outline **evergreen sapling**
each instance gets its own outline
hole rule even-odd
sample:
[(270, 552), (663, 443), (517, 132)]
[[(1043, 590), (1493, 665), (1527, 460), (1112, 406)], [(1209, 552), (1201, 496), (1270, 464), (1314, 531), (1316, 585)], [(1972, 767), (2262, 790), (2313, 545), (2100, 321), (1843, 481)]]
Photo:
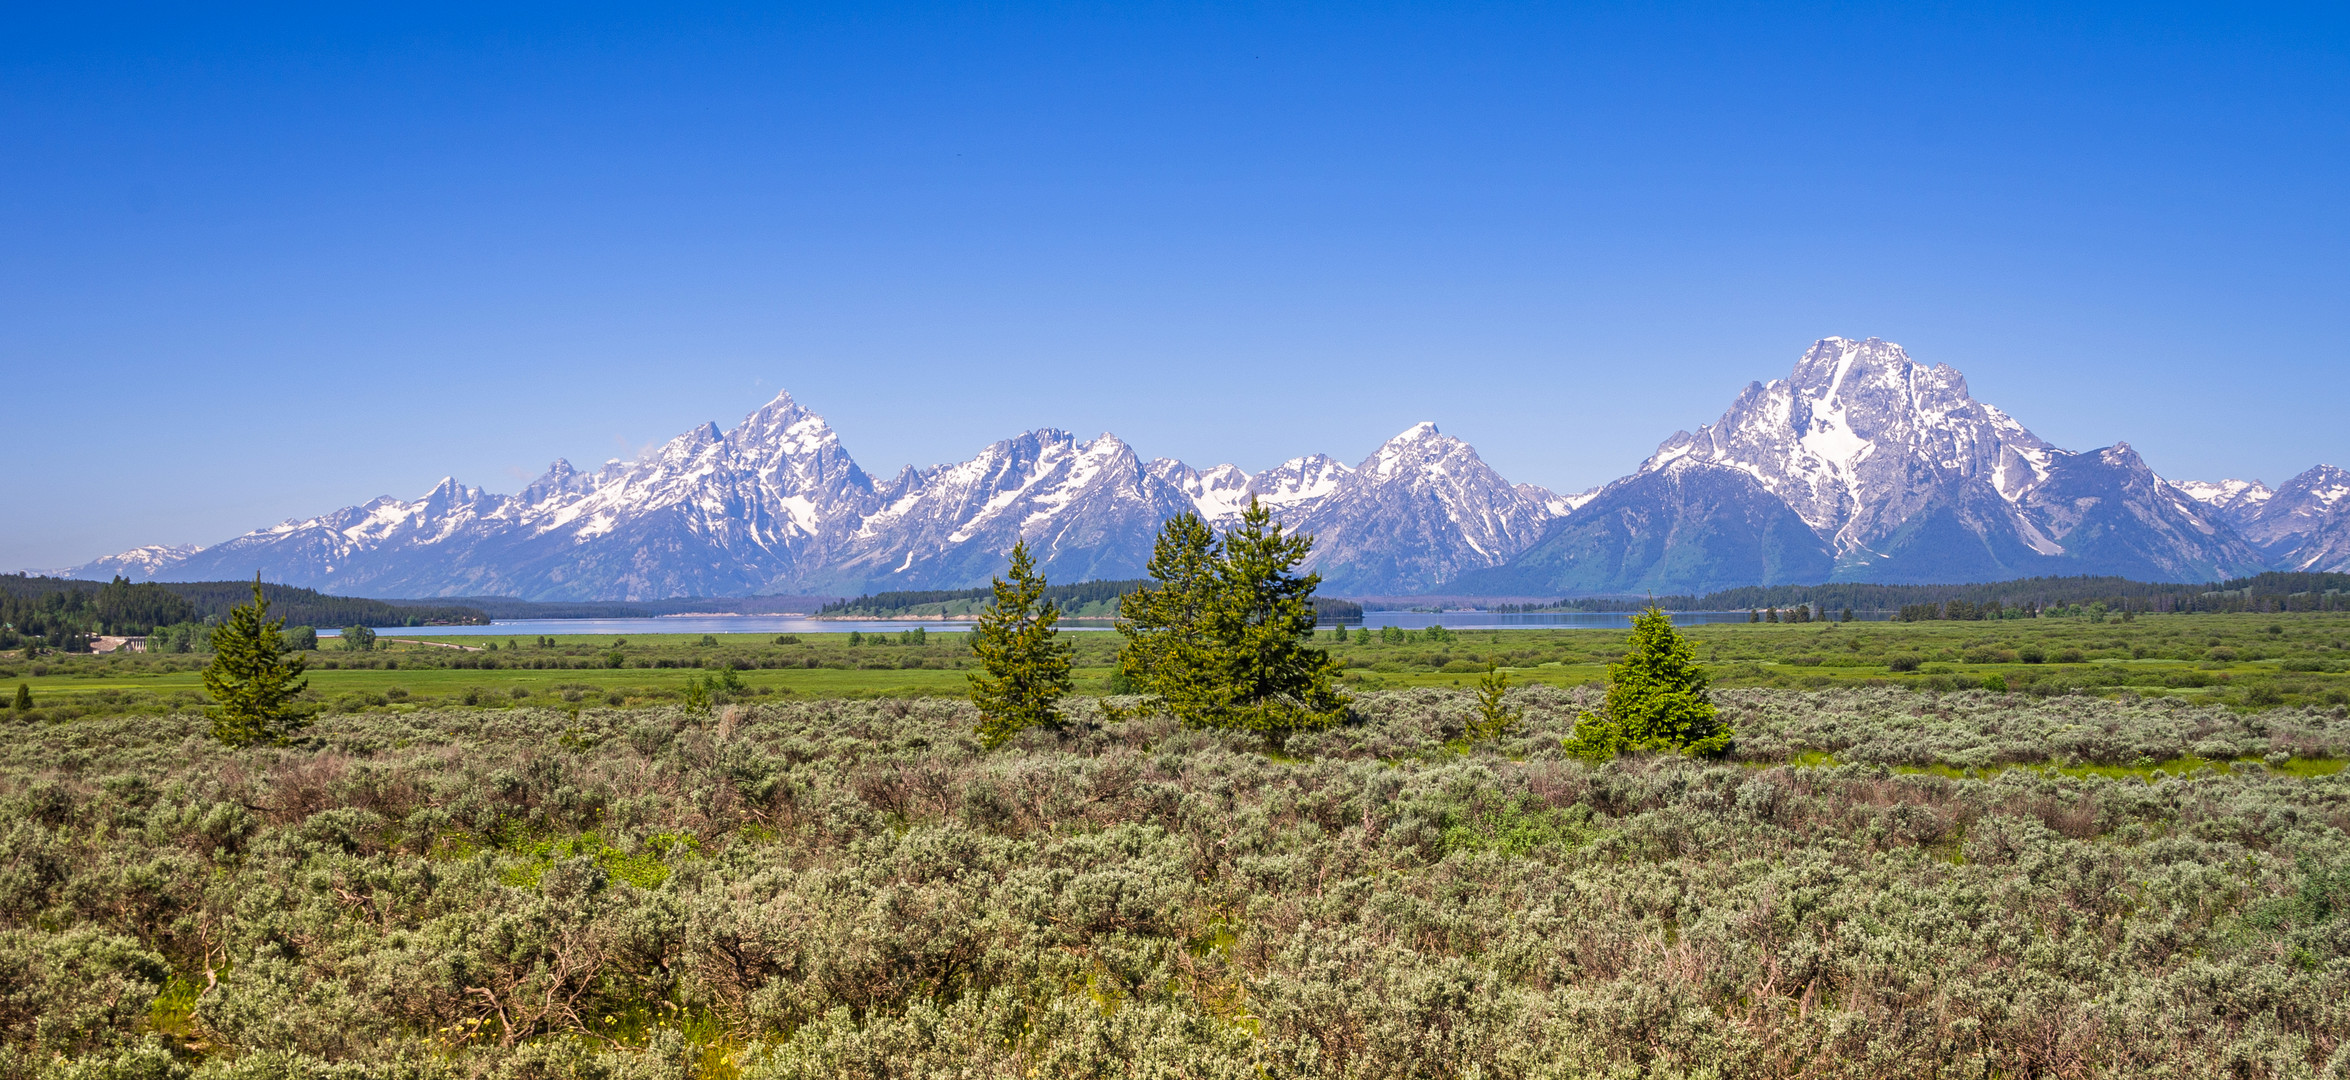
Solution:
[(1043, 597), (1047, 584), (1022, 542), (1015, 544), (1006, 577), (992, 580), (993, 602), (981, 615), (972, 635), (972, 649), (983, 670), (969, 675), (972, 699), (981, 714), (976, 731), (985, 747), (996, 748), (1029, 727), (1059, 728), (1062, 720), (1056, 703), (1071, 689), (1071, 647), (1057, 639), (1058, 606)]
[(1514, 729), (1518, 720), (1518, 710), (1507, 704), (1508, 676), (1490, 661), (1485, 674), (1481, 677), (1476, 694), (1479, 719), (1471, 724), (1466, 738), (1472, 742), (1501, 737)]
[(1563, 747), (1571, 754), (1593, 760), (1605, 760), (1624, 752), (1678, 751), (1695, 756), (1717, 756), (1728, 752), (1734, 733), (1721, 719), (1708, 691), (1709, 680), (1696, 662), (1693, 645), (1675, 630), (1668, 615), (1654, 606), (1636, 616), (1625, 657), (1610, 666), (1610, 681), (1604, 713), (1583, 713)]
[(229, 746), (281, 745), (309, 724), (307, 714), (295, 700), (307, 687), (307, 680), (299, 679), (307, 662), (301, 653), (286, 651), (279, 635), (285, 619), (268, 620), (268, 604), (257, 573), (254, 583), (252, 603), (233, 607), (228, 620), (210, 634), (214, 657), (203, 671), (203, 681), (215, 704), (207, 708), (214, 738)]

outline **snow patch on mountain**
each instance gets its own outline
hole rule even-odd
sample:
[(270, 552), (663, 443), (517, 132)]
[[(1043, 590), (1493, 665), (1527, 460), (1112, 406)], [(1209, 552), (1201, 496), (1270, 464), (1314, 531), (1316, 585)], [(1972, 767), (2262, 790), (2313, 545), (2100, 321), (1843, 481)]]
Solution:
[(2274, 491), (2259, 480), (2228, 479), (2215, 483), (2193, 480), (2176, 482), (2176, 486), (2194, 500), (2222, 512), (2233, 512), (2254, 507), (2266, 502), (2274, 496)]

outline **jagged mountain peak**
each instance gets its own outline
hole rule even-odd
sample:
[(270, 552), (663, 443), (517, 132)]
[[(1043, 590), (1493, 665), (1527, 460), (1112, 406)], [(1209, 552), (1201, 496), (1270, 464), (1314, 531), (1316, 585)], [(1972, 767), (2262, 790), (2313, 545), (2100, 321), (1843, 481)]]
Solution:
[(2350, 471), (2328, 464), (2320, 464), (2298, 475), (2278, 489), (2278, 494), (2302, 495), (2331, 506), (2350, 496)]
[(837, 436), (824, 418), (806, 408), (785, 392), (746, 416), (729, 437), (738, 445), (764, 447), (782, 451), (811, 454), (839, 444)]
[(1333, 493), (1356, 470), (1327, 454), (1316, 453), (1288, 460), (1248, 479), (1247, 493), (1278, 513), (1290, 508), (1306, 508)]
[(1423, 421), (1390, 439), (1352, 470), (1328, 459), (1300, 459), (1289, 464), (1299, 486), (1325, 491), (1286, 517), (1318, 541), (1311, 565), (1335, 588), (1410, 591), (1439, 587), (1471, 571), (1495, 567), (1535, 541), (1553, 519), (1551, 494), (1541, 488), (1509, 484), (1468, 445)]
[(1804, 352), (1787, 378), (1748, 386), (1716, 423), (1668, 438), (1634, 475), (1704, 465), (1743, 471), (1788, 505), (1840, 554), (1864, 551), (1922, 510), (1928, 491), (1981, 480), (2001, 499), (2016, 504), (2047, 477), (2052, 447), (1998, 410), (1971, 399), (1963, 376), (1946, 366), (1927, 367), (1910, 358), (1902, 346), (1879, 339), (1823, 338)]
[(1420, 422), (1391, 438), (1356, 467), (1356, 472), (1370, 477), (1411, 479), (1426, 475), (1430, 467), (1443, 459), (1464, 455), (1469, 459), (1476, 459), (1475, 450), (1462, 440), (1442, 434), (1433, 422)]
[(1220, 464), (1204, 469), (1194, 469), (1178, 461), (1160, 459), (1153, 462), (1149, 470), (1150, 474), (1178, 491), (1188, 500), (1201, 518), (1212, 525), (1221, 525), (1236, 520), (1244, 510), (1252, 494), (1252, 476), (1234, 464)]
[[(2295, 570), (2350, 568), (2350, 471), (2323, 463), (2297, 475), (2255, 500), (2250, 489), (2244, 490), (2218, 511), (2277, 564)], [(2210, 489), (2224, 485), (2199, 485)]]
[(543, 474), (524, 488), (517, 497), (520, 502), (528, 506), (537, 506), (554, 499), (584, 494), (594, 488), (596, 477), (580, 473), (566, 458), (556, 458)]

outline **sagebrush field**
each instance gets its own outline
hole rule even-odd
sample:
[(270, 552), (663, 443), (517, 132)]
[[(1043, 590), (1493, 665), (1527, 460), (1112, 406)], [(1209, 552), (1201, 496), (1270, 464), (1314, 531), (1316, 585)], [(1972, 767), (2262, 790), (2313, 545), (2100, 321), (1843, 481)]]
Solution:
[(1741, 738), (1732, 760), (1622, 759), (1598, 768), (1562, 757), (1558, 745), (1593, 689), (1518, 689), (1519, 729), (1501, 740), (1461, 744), (1471, 698), (1445, 687), (1364, 694), (1359, 725), (1295, 737), (1286, 756), (1148, 719), (1041, 731), (982, 754), (967, 703), (945, 698), (756, 702), (713, 708), (463, 708), (326, 714), (296, 748), (224, 751), (191, 713), (99, 716), (19, 727), (0, 751), (0, 1075), (277, 1077), (1528, 1076), (2338, 1076), (2350, 1058), (2350, 776), (2350, 709), (2289, 707), (2246, 712), (2164, 699), (1867, 689), (1722, 691)]

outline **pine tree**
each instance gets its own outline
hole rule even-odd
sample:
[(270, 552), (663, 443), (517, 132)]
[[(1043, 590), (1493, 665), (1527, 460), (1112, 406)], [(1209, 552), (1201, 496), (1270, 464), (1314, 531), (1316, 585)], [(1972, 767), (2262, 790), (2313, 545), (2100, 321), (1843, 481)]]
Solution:
[(1221, 679), (1213, 674), (1219, 663), (1210, 620), (1220, 587), (1216, 571), (1221, 549), (1197, 514), (1182, 513), (1164, 523), (1145, 571), (1159, 584), (1137, 588), (1120, 597), (1117, 628), (1126, 640), (1118, 658), (1120, 680), (1134, 692), (1149, 695), (1179, 718), (1205, 714), (1219, 698)]
[(294, 701), (307, 686), (307, 680), (298, 680), (307, 662), (303, 654), (281, 649), (280, 631), (285, 620), (267, 620), (268, 604), (257, 573), (254, 583), (252, 604), (232, 607), (229, 620), (210, 635), (215, 656), (202, 675), (215, 704), (206, 710), (213, 722), (213, 736), (226, 745), (281, 744), (308, 724), (308, 716)]
[(1119, 659), (1127, 682), (1190, 727), (1258, 732), (1269, 749), (1278, 750), (1293, 732), (1331, 726), (1345, 719), (1347, 699), (1332, 686), (1337, 667), (1326, 651), (1311, 645), (1317, 617), (1311, 597), (1320, 577), (1293, 573), (1312, 548), (1311, 536), (1285, 533), (1253, 499), (1239, 527), (1216, 540), (1194, 514), (1181, 514), (1164, 525), (1147, 570), (1158, 583), (1122, 597), (1119, 629), (1128, 639)]
[(972, 635), (972, 648), (984, 671), (970, 674), (972, 697), (981, 714), (977, 732), (986, 747), (997, 747), (1022, 730), (1036, 726), (1059, 728), (1061, 719), (1056, 702), (1070, 690), (1071, 646), (1057, 640), (1058, 607), (1043, 597), (1047, 584), (1021, 541), (1013, 548), (1007, 578), (993, 579), (993, 603), (981, 615)]
[(34, 706), (29, 684), (20, 682), (16, 689), (13, 704), (16, 711), (21, 713), (30, 711)]
[(1490, 661), (1485, 674), (1481, 677), (1477, 692), (1478, 721), (1471, 723), (1467, 736), (1471, 742), (1489, 738), (1497, 738), (1510, 732), (1515, 726), (1518, 719), (1517, 710), (1507, 705), (1508, 676)]
[(1675, 630), (1668, 615), (1653, 606), (1636, 617), (1625, 657), (1610, 666), (1610, 682), (1604, 713), (1579, 716), (1573, 733), (1564, 743), (1567, 752), (1601, 761), (1623, 752), (1674, 750), (1707, 757), (1727, 752), (1733, 735), (1731, 726), (1721, 721), (1708, 691), (1708, 679), (1696, 663), (1693, 645)]
[(1297, 575), (1293, 572), (1312, 550), (1312, 536), (1285, 532), (1253, 497), (1239, 527), (1225, 533), (1217, 566), (1219, 592), (1212, 622), (1217, 642), (1226, 659), (1220, 672), (1227, 681), (1223, 705), (1212, 726), (1259, 732), (1269, 750), (1279, 750), (1292, 732), (1326, 728), (1344, 722), (1348, 700), (1332, 686), (1338, 667), (1325, 650), (1310, 645), (1317, 618), (1312, 596), (1320, 580), (1318, 574)]

